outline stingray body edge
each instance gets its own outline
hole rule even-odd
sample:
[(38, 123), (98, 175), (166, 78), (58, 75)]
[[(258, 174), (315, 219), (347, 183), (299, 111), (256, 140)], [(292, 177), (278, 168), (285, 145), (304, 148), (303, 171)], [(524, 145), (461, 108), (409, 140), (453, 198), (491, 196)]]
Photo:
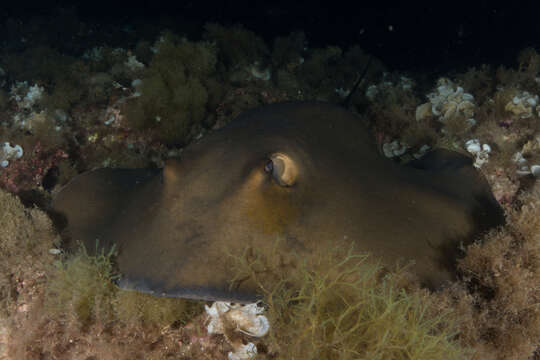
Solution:
[[(492, 195), (486, 182), (475, 170), (467, 158), (452, 152), (439, 151), (408, 166), (400, 166), (380, 156), (359, 118), (342, 108), (325, 103), (292, 102), (269, 105), (246, 112), (223, 129), (213, 132), (185, 149), (181, 160), (169, 160), (163, 170), (124, 170), (106, 169), (81, 175), (61, 190), (53, 203), (54, 209), (66, 217), (68, 234), (91, 248), (98, 237), (105, 244), (116, 244), (119, 252), (117, 260), (122, 277), (120, 284), (124, 288), (166, 296), (246, 302), (257, 298), (257, 287), (247, 281), (232, 290), (229, 284), (234, 275), (228, 254), (241, 254), (247, 246), (269, 252), (277, 238), (281, 239), (278, 251), (287, 256), (294, 254), (306, 257), (321, 250), (354, 245), (358, 251), (368, 252), (388, 263), (401, 259), (417, 261), (414, 270), (427, 285), (436, 286), (452, 278), (457, 246), (503, 221), (502, 212)], [(82, 201), (88, 203), (86, 210), (74, 210)]]

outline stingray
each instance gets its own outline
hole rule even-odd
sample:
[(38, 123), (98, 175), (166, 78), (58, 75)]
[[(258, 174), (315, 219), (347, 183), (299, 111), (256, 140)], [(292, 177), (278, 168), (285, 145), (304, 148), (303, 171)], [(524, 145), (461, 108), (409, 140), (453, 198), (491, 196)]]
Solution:
[(229, 286), (236, 274), (229, 255), (238, 256), (248, 247), (267, 254), (277, 245), (277, 251), (285, 256), (293, 254), (301, 259), (308, 259), (314, 254), (352, 246), (359, 253), (367, 252), (389, 266), (398, 260), (413, 261), (412, 269), (426, 286), (437, 287), (456, 277), (455, 266), (460, 245), (471, 241), (481, 233), (504, 222), (503, 212), (494, 198), (486, 181), (473, 166), (470, 158), (452, 151), (436, 150), (404, 166), (382, 156), (359, 117), (341, 107), (319, 102), (289, 102), (269, 105), (245, 112), (225, 127), (211, 133), (185, 148), (181, 158), (168, 160), (163, 169), (99, 169), (77, 176), (60, 191), (53, 201), (53, 210), (65, 216), (66, 226), (63, 232), (67, 244), (81, 242), (89, 249), (118, 249), (116, 261), (121, 277), (118, 284), (123, 288), (165, 296), (243, 302), (256, 300), (260, 295), (255, 284), (247, 280)]

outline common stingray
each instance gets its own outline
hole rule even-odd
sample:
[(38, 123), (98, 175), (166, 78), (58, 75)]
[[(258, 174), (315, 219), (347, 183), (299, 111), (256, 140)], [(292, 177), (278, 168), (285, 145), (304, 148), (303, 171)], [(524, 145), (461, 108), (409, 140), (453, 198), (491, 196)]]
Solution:
[(342, 107), (316, 102), (291, 102), (264, 106), (244, 113), (225, 127), (186, 147), (180, 160), (168, 160), (163, 169), (99, 169), (78, 176), (60, 191), (53, 201), (53, 208), (66, 217), (65, 239), (82, 242), (88, 249), (116, 247), (121, 287), (166, 296), (244, 302), (255, 300), (258, 295), (256, 285), (247, 280), (232, 288), (228, 284), (235, 274), (230, 265), (230, 254), (240, 255), (247, 246), (267, 253), (277, 243), (279, 252), (307, 259), (314, 253), (353, 245), (356, 252), (368, 252), (388, 265), (400, 259), (414, 261), (412, 268), (426, 286), (436, 287), (453, 278), (457, 251), (460, 244), (503, 222), (503, 213), (484, 178), (477, 171), (468, 157), (451, 151), (437, 150), (405, 166), (382, 157), (360, 118)]

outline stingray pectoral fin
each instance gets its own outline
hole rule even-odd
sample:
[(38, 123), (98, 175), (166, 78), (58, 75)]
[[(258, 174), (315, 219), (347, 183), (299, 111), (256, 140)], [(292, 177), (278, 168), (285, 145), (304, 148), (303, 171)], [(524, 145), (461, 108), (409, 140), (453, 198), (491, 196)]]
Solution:
[[(104, 168), (85, 173), (76, 177), (59, 192), (52, 202), (53, 211), (63, 218), (66, 226), (63, 234), (69, 248), (73, 248), (80, 241), (91, 251), (95, 248), (96, 242), (102, 240), (109, 228), (125, 210), (134, 193), (144, 186), (147, 182), (161, 173), (161, 169), (118, 169)], [(113, 244), (99, 244), (105, 247)]]
[(474, 218), (478, 232), (483, 232), (493, 227), (503, 224), (505, 219), (503, 210), (493, 195), (488, 182), (479, 170), (473, 167), (473, 163), (471, 158), (463, 154), (454, 151), (443, 149), (437, 149), (428, 153), (421, 158), (410, 162), (407, 165), (413, 168), (429, 172), (433, 177), (429, 185), (427, 185), (460, 201), (468, 207), (471, 216)]
[(226, 287), (208, 286), (204, 284), (189, 287), (179, 286), (175, 288), (169, 288), (165, 290), (165, 286), (153, 279), (138, 277), (133, 278), (124, 274), (118, 281), (117, 285), (124, 290), (133, 291), (137, 291), (161, 297), (172, 297), (201, 300), (210, 301), (220, 301), (242, 303), (252, 303), (261, 300), (261, 295), (257, 293), (257, 289), (243, 289), (240, 291), (233, 289), (230, 290)]
[(454, 151), (443, 149), (436, 149), (429, 152), (420, 158), (409, 162), (407, 165), (411, 167), (423, 170), (436, 171), (449, 171), (465, 167), (472, 167), (472, 158)]

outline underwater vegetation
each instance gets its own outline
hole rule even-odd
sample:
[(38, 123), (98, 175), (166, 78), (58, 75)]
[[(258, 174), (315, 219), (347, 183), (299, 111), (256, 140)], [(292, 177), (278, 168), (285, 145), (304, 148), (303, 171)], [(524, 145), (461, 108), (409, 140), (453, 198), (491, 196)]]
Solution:
[[(465, 359), (471, 352), (455, 342), (458, 321), (450, 308), (441, 312), (435, 311), (433, 301), (426, 292), (418, 291), (404, 266), (391, 273), (366, 255), (354, 255), (351, 249), (346, 253), (319, 254), (310, 265), (298, 257), (295, 267), (284, 269), (277, 253), (263, 254), (251, 249), (246, 250), (244, 256), (236, 259), (239, 278), (252, 277), (264, 293), (264, 302), (268, 308), (267, 313), (271, 325), (269, 349), (283, 359)], [(402, 286), (408, 283), (411, 289), (405, 290)]]
[(122, 111), (128, 119), (130, 125), (136, 129), (149, 129), (155, 131), (157, 138), (165, 143), (170, 145), (177, 144), (184, 145), (198, 133), (191, 133), (192, 125), (202, 123), (206, 117), (207, 108), (215, 107), (220, 96), (221, 89), (214, 77), (217, 58), (215, 47), (209, 43), (196, 43), (166, 35), (156, 45), (156, 53), (142, 77), (142, 84), (137, 88), (141, 95), (127, 102)]
[(221, 66), (225, 69), (230, 72), (249, 65), (264, 58), (268, 53), (268, 49), (264, 41), (253, 32), (244, 28), (239, 25), (232, 27), (227, 27), (214, 23), (207, 23), (205, 26), (205, 32), (204, 36), (206, 40), (214, 42), (218, 50), (218, 58)]
[(47, 88), (46, 101), (48, 107), (52, 110), (60, 109), (67, 110), (82, 100), (85, 96), (86, 86), (84, 86), (89, 73), (89, 69), (82, 61), (71, 56), (61, 54), (56, 50), (46, 46), (38, 46), (27, 49), (20, 53), (7, 54), (3, 58), (3, 66), (9, 74), (19, 81), (36, 82)]
[(115, 292), (113, 283), (114, 275), (111, 259), (112, 253), (100, 253), (92, 257), (88, 256), (86, 249), (82, 248), (79, 253), (64, 262), (58, 260), (48, 286), (48, 293), (46, 297), (47, 305), (54, 317), (66, 313), (74, 317), (71, 321), (87, 327), (92, 321), (99, 321), (106, 322), (111, 320), (114, 311), (112, 305)]
[(114, 256), (114, 249), (107, 253), (99, 252), (91, 257), (83, 246), (76, 254), (63, 261), (55, 262), (55, 268), (47, 288), (46, 305), (54, 316), (61, 317), (67, 313), (75, 318), (67, 320), (84, 327), (96, 322), (107, 323), (117, 320), (127, 324), (149, 324), (161, 326), (169, 325), (175, 322), (184, 323), (202, 309), (201, 304), (182, 299), (166, 298), (157, 298), (146, 294), (119, 290), (113, 282), (117, 277), (113, 264)]
[(3, 261), (0, 261), (0, 312), (5, 315), (16, 311), (16, 306), (28, 306), (32, 301), (32, 294), (28, 294), (27, 290), (36, 285), (41, 286), (45, 280), (45, 274), (49, 272), (52, 258), (48, 251), (52, 247), (56, 237), (51, 221), (45, 213), (37, 209), (28, 209), (23, 206), (18, 198), (2, 189), (0, 193), (0, 257)]
[[(110, 358), (111, 354), (121, 354), (127, 359), (149, 350), (152, 342), (159, 341), (160, 331), (164, 326), (181, 326), (202, 311), (202, 304), (182, 299), (158, 298), (134, 292), (120, 291), (113, 282), (115, 275), (112, 252), (89, 256), (83, 247), (73, 256), (63, 259), (55, 245), (55, 234), (48, 216), (39, 209), (25, 209), (18, 199), (3, 190), (0, 194), (0, 222), (2, 229), (0, 236), (1, 265), (0, 300), (2, 315), (1, 327), (11, 327), (9, 349), (10, 359), (28, 359), (41, 358), (43, 353), (58, 358), (71, 358), (75, 354), (87, 353), (102, 358)], [(133, 347), (134, 339), (125, 344), (122, 339), (137, 334), (144, 334), (138, 345)], [(96, 341), (103, 342), (104, 348), (96, 350)], [(113, 324), (116, 330), (110, 329)]]
[[(277, 254), (262, 256), (246, 249), (245, 256), (236, 259), (238, 277), (254, 276), (265, 293), (264, 302), (271, 325), (270, 342), (265, 345), (268, 349), (261, 356), (304, 359), (323, 358), (406, 358), (415, 359), (458, 358), (467, 353), (454, 342), (456, 330), (450, 309), (438, 314), (430, 313), (431, 304), (426, 293), (408, 293), (399, 287), (407, 275), (383, 272), (380, 266), (367, 262), (367, 257), (348, 254), (334, 254), (322, 256), (313, 264), (302, 263), (299, 258), (296, 270), (283, 272)], [(202, 303), (180, 299), (158, 298), (143, 294), (119, 290), (112, 282), (115, 276), (113, 251), (90, 256), (83, 247), (72, 256), (66, 257), (48, 249), (55, 249), (52, 239), (34, 248), (36, 259), (42, 259), (24, 270), (39, 272), (39, 285), (29, 295), (26, 288), (18, 289), (4, 308), (16, 307), (6, 319), (16, 325), (10, 333), (10, 354), (15, 358), (34, 359), (45, 353), (60, 358), (68, 358), (73, 354), (84, 354), (107, 358), (114, 356), (127, 359), (141, 351), (157, 358), (164, 356), (163, 347), (150, 344), (166, 340), (159, 340), (159, 329), (183, 325), (202, 311)], [(36, 209), (28, 212), (13, 195), (2, 192), (2, 210), (2, 225), (9, 225), (2, 237), (2, 248), (8, 267), (17, 262), (16, 254), (7, 250), (7, 239), (19, 234), (28, 239), (41, 240), (42, 228), (54, 235), (50, 222), (44, 213)], [(22, 286), (28, 286), (29, 275), (18, 274), (11, 268), (4, 273), (26, 282)], [(182, 349), (177, 345), (164, 352), (173, 357), (173, 349), (181, 359)], [(2, 281), (2, 294), (5, 301), (9, 293), (8, 281)], [(26, 234), (35, 222), (40, 232)]]
[(458, 263), (463, 276), (463, 281), (452, 285), (439, 294), (434, 295), (440, 299), (439, 307), (456, 309), (462, 320), (459, 324), (461, 342), (476, 349), (475, 359), (534, 359), (533, 353), (538, 354), (538, 339), (540, 339), (540, 265), (540, 219), (538, 212), (540, 205), (540, 187), (538, 182), (531, 191), (520, 195), (519, 199), (522, 204), (519, 208), (509, 211), (507, 218), (508, 224), (503, 228), (492, 231), (482, 241), (468, 247), (465, 257)]

